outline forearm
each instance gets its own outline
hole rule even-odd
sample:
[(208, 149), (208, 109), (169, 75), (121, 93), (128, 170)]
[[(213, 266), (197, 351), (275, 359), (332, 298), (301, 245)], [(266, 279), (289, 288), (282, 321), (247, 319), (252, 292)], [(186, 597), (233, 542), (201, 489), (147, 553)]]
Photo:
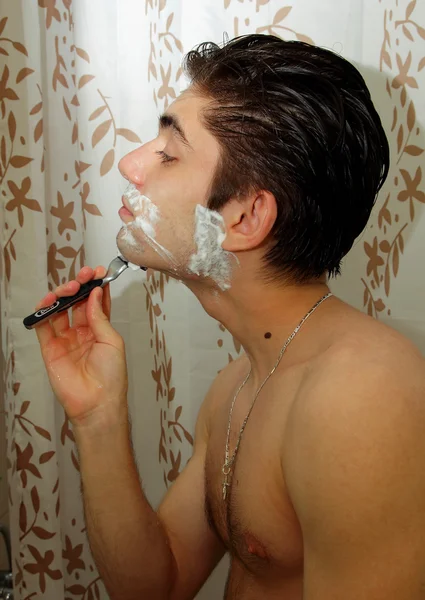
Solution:
[(86, 521), (90, 544), (97, 567), (112, 600), (138, 600), (143, 597), (159, 600), (165, 600), (169, 597), (175, 573), (174, 560), (165, 531), (143, 494), (131, 446), (128, 423), (125, 418), (122, 423), (109, 426), (76, 428), (75, 433), (79, 452)]

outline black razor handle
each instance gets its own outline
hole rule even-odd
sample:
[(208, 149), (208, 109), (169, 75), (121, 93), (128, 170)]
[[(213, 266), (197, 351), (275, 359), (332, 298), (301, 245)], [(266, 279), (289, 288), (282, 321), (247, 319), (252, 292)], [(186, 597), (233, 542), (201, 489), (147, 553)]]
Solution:
[(23, 320), (24, 326), (28, 329), (32, 329), (45, 319), (50, 318), (52, 315), (66, 310), (77, 303), (88, 297), (91, 291), (95, 288), (100, 286), (104, 283), (104, 279), (95, 279), (81, 285), (79, 291), (73, 296), (62, 297), (58, 299), (51, 305), (40, 309), (34, 313), (28, 316)]

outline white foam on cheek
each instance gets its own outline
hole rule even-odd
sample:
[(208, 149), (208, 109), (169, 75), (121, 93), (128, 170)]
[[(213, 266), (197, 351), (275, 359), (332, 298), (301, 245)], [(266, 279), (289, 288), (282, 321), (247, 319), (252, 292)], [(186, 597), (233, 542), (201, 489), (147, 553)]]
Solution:
[(195, 211), (195, 228), (194, 239), (197, 249), (196, 253), (190, 257), (189, 268), (194, 274), (212, 278), (223, 291), (230, 288), (230, 278), (231, 274), (230, 253), (222, 249), (222, 244), (226, 236), (225, 231), (224, 220), (220, 214), (201, 205), (197, 205)]

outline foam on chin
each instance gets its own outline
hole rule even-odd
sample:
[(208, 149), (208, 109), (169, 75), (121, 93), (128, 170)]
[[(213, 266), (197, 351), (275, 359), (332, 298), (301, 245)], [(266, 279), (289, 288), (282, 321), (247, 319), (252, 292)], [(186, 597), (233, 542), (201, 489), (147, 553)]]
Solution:
[(138, 244), (137, 243), (132, 233), (129, 229), (128, 224), (123, 221), (122, 222), (123, 224), (121, 238), (125, 241), (131, 246), (135, 246)]
[(139, 249), (139, 245), (132, 232), (132, 229), (137, 228), (141, 229), (145, 235), (147, 243), (165, 260), (169, 262), (174, 266), (170, 267), (176, 272), (174, 256), (155, 239), (156, 233), (155, 226), (160, 219), (159, 209), (147, 196), (140, 194), (134, 184), (130, 183), (125, 190), (123, 195), (128, 201), (134, 212), (138, 213), (134, 221), (124, 224), (124, 239), (133, 246)]

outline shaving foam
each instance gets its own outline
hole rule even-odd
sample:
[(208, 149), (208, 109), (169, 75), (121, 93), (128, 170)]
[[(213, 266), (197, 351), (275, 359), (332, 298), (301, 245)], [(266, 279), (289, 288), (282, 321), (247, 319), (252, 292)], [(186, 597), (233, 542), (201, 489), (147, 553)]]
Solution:
[(147, 196), (140, 194), (135, 185), (130, 183), (124, 192), (123, 196), (127, 199), (133, 210), (138, 213), (137, 220), (140, 227), (146, 235), (153, 238), (155, 235), (155, 225), (159, 220), (159, 211), (158, 209)]
[(209, 209), (201, 205), (197, 205), (195, 211), (195, 228), (194, 239), (197, 249), (196, 253), (190, 257), (189, 268), (192, 273), (213, 279), (223, 291), (230, 288), (230, 281), (231, 271), (230, 258), (231, 254), (222, 248), (222, 244), (226, 236), (225, 231), (224, 218), (217, 212)]
[(173, 255), (160, 244), (155, 238), (156, 233), (155, 226), (159, 220), (160, 216), (158, 208), (147, 196), (140, 194), (135, 185), (130, 182), (123, 194), (128, 201), (134, 211), (138, 213), (134, 221), (125, 225), (124, 238), (133, 245), (138, 245), (130, 229), (137, 227), (141, 229), (145, 235), (149, 244), (161, 257), (170, 262), (175, 263)]
[(129, 262), (128, 261), (128, 266), (131, 270), (136, 271), (140, 270), (141, 267), (139, 265)]
[(128, 243), (128, 244), (132, 246), (136, 246), (138, 244), (137, 243), (132, 233), (129, 229), (129, 228), (128, 224), (123, 221), (121, 222), (123, 223), (122, 230), (121, 239)]
[(137, 216), (134, 222), (129, 224), (131, 225), (140, 227), (145, 234), (148, 242), (155, 251), (161, 256), (169, 261), (174, 262), (174, 256), (160, 244), (154, 239), (155, 231), (148, 221), (144, 218), (140, 216)]

